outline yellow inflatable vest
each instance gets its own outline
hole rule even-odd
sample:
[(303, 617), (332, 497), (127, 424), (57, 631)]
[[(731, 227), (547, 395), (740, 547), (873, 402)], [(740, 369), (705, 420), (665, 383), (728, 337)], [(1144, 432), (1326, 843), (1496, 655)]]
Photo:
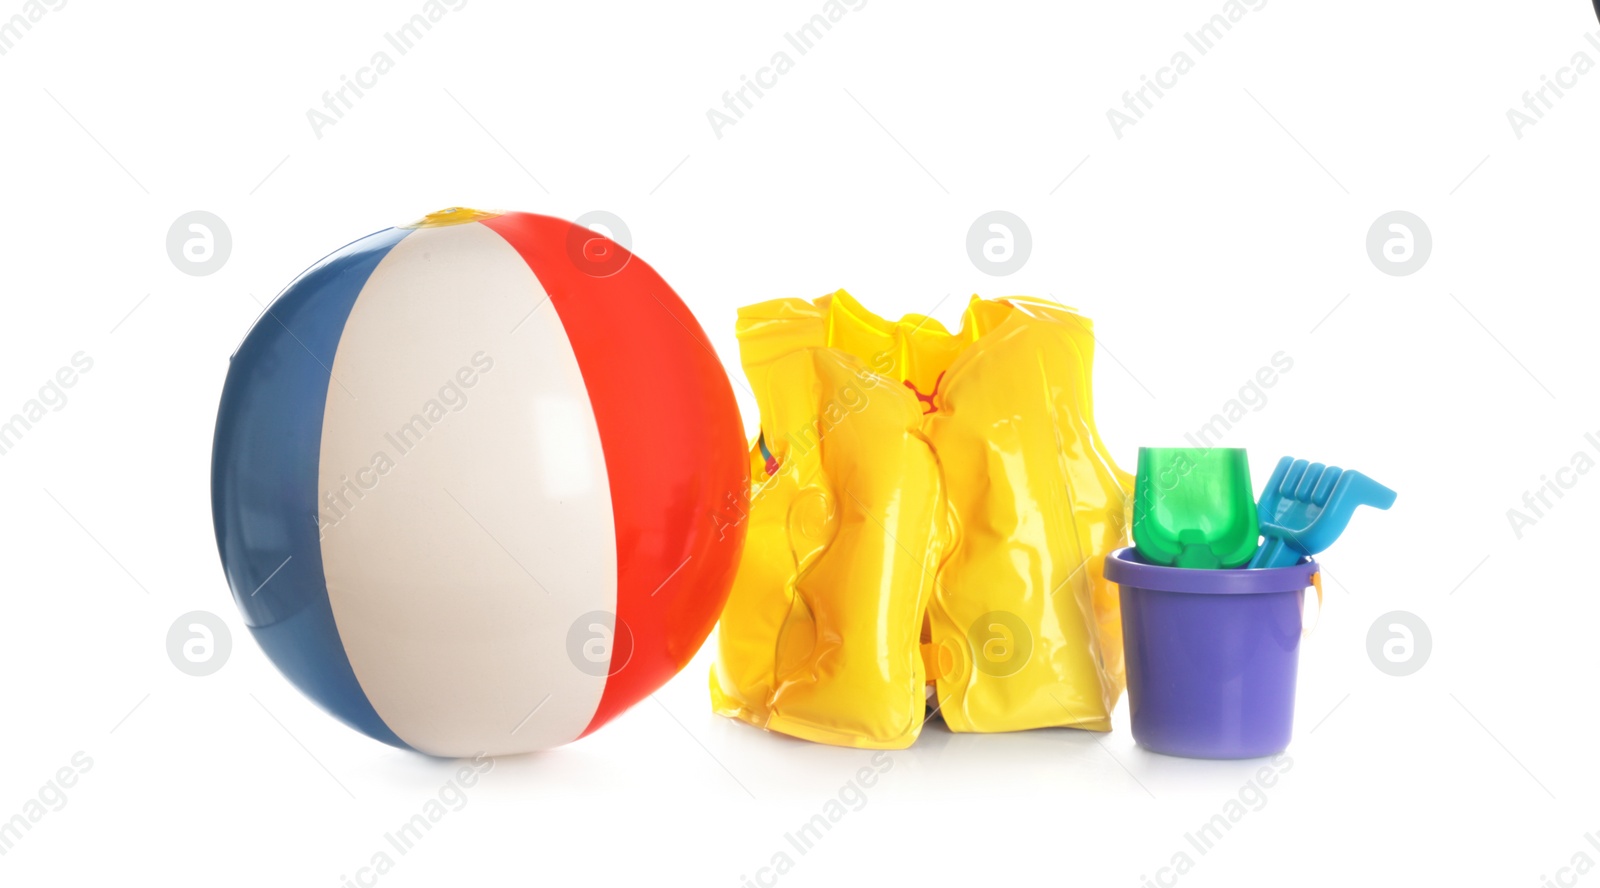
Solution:
[(761, 433), (751, 449), (752, 487), (744, 556), (720, 625), (710, 687), (715, 711), (767, 729), (819, 742), (866, 748), (904, 748), (916, 740), (930, 701), (953, 731), (989, 733), (1061, 725), (1105, 731), (1124, 682), (1117, 590), (1100, 575), (1103, 555), (1126, 544), (1125, 510), (1133, 479), (1112, 462), (1092, 422), (1091, 322), (1066, 307), (1034, 299), (971, 300), (956, 334), (929, 317), (910, 315), (895, 323), (878, 318), (842, 290), (811, 302), (786, 298), (743, 308), (737, 320), (742, 362), (760, 407)]

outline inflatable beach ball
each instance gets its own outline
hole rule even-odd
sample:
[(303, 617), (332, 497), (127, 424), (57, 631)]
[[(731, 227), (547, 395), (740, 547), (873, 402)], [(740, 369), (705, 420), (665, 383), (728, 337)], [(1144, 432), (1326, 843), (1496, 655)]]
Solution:
[(685, 665), (711, 631), (727, 595), (742, 545), (748, 470), (743, 431), (728, 379), (695, 318), (655, 271), (617, 244), (586, 228), (545, 216), (452, 209), (358, 240), (318, 262), (287, 287), (255, 323), (231, 360), (216, 422), (212, 483), (215, 530), (227, 579), (254, 637), (280, 670), (299, 688), (344, 723), (388, 744), (441, 756), (514, 753), (553, 747), (585, 735), (654, 691)]

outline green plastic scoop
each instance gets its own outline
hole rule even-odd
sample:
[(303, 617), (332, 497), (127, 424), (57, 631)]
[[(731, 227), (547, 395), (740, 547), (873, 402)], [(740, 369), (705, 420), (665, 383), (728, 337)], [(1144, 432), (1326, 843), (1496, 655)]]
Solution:
[(1134, 498), (1133, 535), (1137, 551), (1151, 563), (1186, 568), (1214, 569), (1239, 567), (1249, 561), (1259, 542), (1256, 505), (1244, 448), (1147, 448), (1139, 450)]

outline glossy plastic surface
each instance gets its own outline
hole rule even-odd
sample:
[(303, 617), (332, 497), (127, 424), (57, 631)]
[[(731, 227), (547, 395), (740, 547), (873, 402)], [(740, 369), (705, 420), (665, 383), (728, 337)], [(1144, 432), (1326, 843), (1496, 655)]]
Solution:
[(1237, 448), (1143, 448), (1139, 450), (1133, 513), (1133, 537), (1140, 554), (1153, 563), (1196, 569), (1235, 568), (1247, 563), (1258, 544), (1257, 513), (1245, 450)]
[[(584, 733), (589, 733), (655, 691), (689, 663), (715, 626), (739, 561), (745, 528), (726, 516), (744, 514), (750, 479), (743, 460), (742, 422), (728, 376), (693, 313), (652, 267), (606, 237), (562, 219), (527, 213), (505, 213), (480, 223), (505, 239), (537, 273), (576, 356), (600, 435), (614, 519), (616, 571), (615, 622), (627, 628), (631, 650), (612, 650), (614, 660), (626, 652), (628, 661), (611, 663), (602, 700)], [(528, 427), (548, 421), (529, 404)], [(583, 559), (582, 552), (565, 552), (559, 557)]]
[(346, 725), (393, 746), (406, 746), (382, 720), (362, 691), (340, 638), (326, 588), (318, 524), (311, 518), (319, 512), (318, 472), (325, 404), (331, 382), (329, 373), (348, 315), (375, 268), (407, 232), (388, 228), (341, 248), (306, 270), (281, 293), (250, 330), (231, 359), (218, 410), (213, 448), (212, 499), (215, 534), (225, 574), (244, 621), (269, 657), (297, 688)]
[(410, 229), (442, 227), (484, 220), (504, 215), (504, 211), (494, 210), (482, 210), (465, 207), (451, 207), (429, 213), (420, 219), (400, 227)]
[(1260, 570), (1185, 569), (1149, 564), (1134, 549), (1122, 549), (1106, 557), (1105, 575), (1120, 585), (1127, 667), (1130, 721), (1136, 743), (1162, 754), (1200, 758), (1250, 758), (1280, 753), (1291, 740), (1304, 591), (1313, 582), (1319, 566), (1310, 560), (1288, 567)]
[(1092, 422), (1090, 322), (1065, 307), (1030, 299), (972, 300), (956, 334), (921, 316), (886, 322), (841, 291), (813, 302), (788, 299), (747, 307), (738, 319), (742, 360), (761, 409), (761, 433), (749, 452), (754, 484), (745, 556), (722, 619), (711, 689), (716, 712), (820, 743), (895, 749), (912, 743), (924, 719), (925, 683), (933, 684), (939, 710), (953, 731), (1001, 731), (1067, 725), (1104, 730), (1122, 685), (1120, 622), (1115, 591), (1100, 575), (1101, 555), (1125, 543), (1125, 500), (1132, 481), (1108, 457)]
[(213, 452), (213, 516), (225, 574), (247, 623), (271, 659), (297, 687), (346, 724), (386, 743), (437, 755), (502, 754), (549, 748), (591, 732), (668, 681), (695, 654), (715, 623), (738, 563), (748, 488), (742, 427), (728, 378), (689, 310), (649, 265), (589, 229), (552, 217), (452, 209), (356, 242), (321, 261), (291, 283), (256, 322), (233, 357), (219, 407)]
[(1356, 509), (1363, 505), (1387, 511), (1396, 500), (1396, 492), (1358, 472), (1287, 457), (1279, 461), (1262, 494), (1258, 508), (1262, 543), (1248, 563), (1251, 568), (1282, 567), (1327, 550), (1344, 531)]

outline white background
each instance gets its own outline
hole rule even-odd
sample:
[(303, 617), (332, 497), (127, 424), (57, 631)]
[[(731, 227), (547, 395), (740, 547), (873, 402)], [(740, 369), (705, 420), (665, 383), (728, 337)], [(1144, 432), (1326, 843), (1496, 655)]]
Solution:
[[(942, 5), (874, 0), (849, 13), (719, 140), (705, 115), (822, 6), (819, 0), (696, 4), (469, 4), (448, 14), (320, 139), (305, 118), (422, 3), (120, 4), (74, 0), (38, 20), (0, 59), (1, 415), (10, 416), (80, 350), (94, 360), (69, 397), (0, 459), (4, 609), (0, 613), (0, 820), (17, 813), (81, 749), (94, 766), (0, 861), (0, 883), (341, 885), (448, 780), (455, 767), (368, 741), (313, 708), (266, 661), (231, 604), (214, 546), (208, 489), (212, 425), (229, 355), (268, 299), (309, 263), (349, 240), (452, 204), (624, 218), (635, 250), (675, 285), (735, 373), (734, 308), (754, 301), (847, 288), (880, 313), (930, 312), (953, 327), (968, 293), (1054, 295), (1097, 321), (1097, 423), (1125, 468), (1141, 444), (1181, 443), (1281, 349), (1295, 366), (1225, 441), (1251, 450), (1258, 483), (1285, 452), (1359, 468), (1400, 491), (1392, 512), (1362, 514), (1324, 562), (1332, 579), (1323, 620), (1304, 647), (1292, 768), (1207, 855), (1183, 839), (1238, 795), (1259, 765), (1155, 757), (1134, 747), (1121, 706), (1113, 734), (952, 735), (932, 725), (811, 853), (798, 855), (783, 838), (821, 810), (871, 754), (795, 742), (712, 716), (705, 687), (712, 646), (659, 694), (584, 741), (548, 754), (504, 759), (379, 884), (744, 884), (782, 850), (796, 859), (777, 885), (1172, 883), (1175, 851), (1195, 858), (1180, 885), (1301, 884), (1588, 884), (1567, 867), (1600, 825), (1593, 760), (1600, 472), (1585, 476), (1519, 538), (1505, 513), (1600, 434), (1594, 386), (1598, 72), (1586, 75), (1518, 138), (1506, 112), (1569, 62), (1600, 24), (1580, 0), (1507, 3), (1269, 0), (1202, 57), (1183, 38), (1223, 6), (1222, 1)], [(194, 679), (168, 662), (164, 637), (180, 613), (212, 610), (233, 628), (233, 657), (217, 675)], [(1382, 212), (1415, 212), (1433, 232), (1432, 258), (1412, 276), (1383, 275), (1366, 256), (1366, 231)], [(966, 232), (979, 213), (1014, 212), (1031, 228), (1033, 255), (1015, 275), (990, 277), (967, 258)], [(226, 220), (234, 251), (217, 274), (186, 276), (164, 250), (172, 220), (200, 208)], [(1412, 612), (1432, 630), (1432, 656), (1414, 676), (1386, 676), (1368, 659), (1367, 630), (1391, 610)], [(1196, 63), (1138, 124), (1115, 136), (1105, 113), (1183, 49)]]

